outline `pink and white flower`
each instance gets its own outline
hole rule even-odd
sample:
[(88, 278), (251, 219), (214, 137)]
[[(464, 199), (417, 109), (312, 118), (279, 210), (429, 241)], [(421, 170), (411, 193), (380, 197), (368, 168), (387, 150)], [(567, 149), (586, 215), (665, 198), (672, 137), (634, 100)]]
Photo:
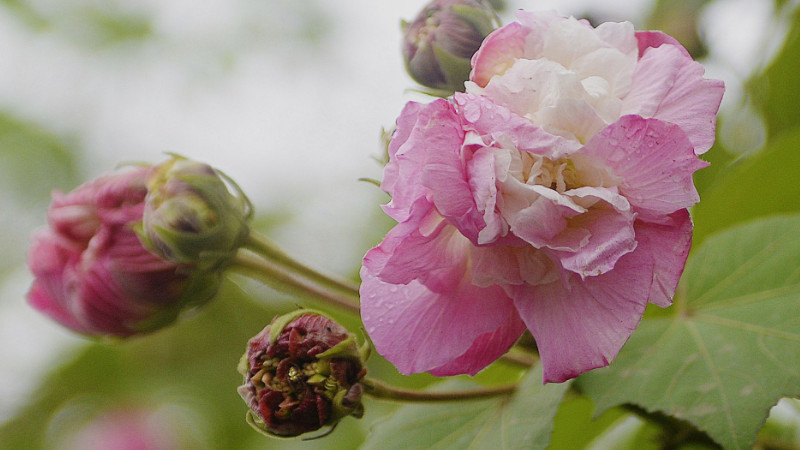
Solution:
[(366, 253), (361, 271), (362, 319), (378, 351), (405, 373), (430, 372), (437, 375), (474, 374), (503, 354), (527, 328), (535, 337), (542, 360), (545, 382), (561, 382), (586, 371), (609, 364), (637, 326), (648, 302), (664, 307), (670, 304), (690, 247), (692, 226), (687, 209), (700, 199), (692, 183), (692, 172), (708, 165), (696, 156), (712, 147), (716, 114), (724, 88), (721, 81), (703, 79), (704, 71), (673, 38), (658, 32), (635, 32), (629, 23), (605, 23), (593, 29), (588, 23), (550, 13), (519, 12), (518, 20), (489, 35), (473, 58), (471, 79), (465, 92), (426, 104), (410, 102), (399, 117), (381, 187), (393, 197), (384, 209), (397, 223), (380, 245)]

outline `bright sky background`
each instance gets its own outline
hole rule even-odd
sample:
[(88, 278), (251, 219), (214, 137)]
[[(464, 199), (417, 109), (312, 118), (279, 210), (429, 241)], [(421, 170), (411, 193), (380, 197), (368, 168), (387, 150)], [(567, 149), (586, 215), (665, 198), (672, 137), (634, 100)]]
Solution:
[[(378, 204), (386, 200), (374, 186), (356, 180), (361, 177), (380, 178), (380, 166), (370, 158), (380, 153), (379, 137), (382, 127), (391, 127), (406, 100), (426, 98), (406, 91), (414, 86), (403, 70), (399, 50), (399, 19), (412, 19), (424, 2), (357, 0), (315, 1), (333, 17), (331, 37), (312, 50), (292, 41), (293, 0), (256, 2), (245, 0), (148, 0), (133, 2), (118, 0), (107, 3), (141, 11), (156, 18), (156, 38), (129, 50), (79, 47), (59, 33), (34, 33), (0, 8), (0, 106), (77, 143), (87, 179), (109, 170), (122, 161), (133, 160), (158, 162), (165, 152), (174, 152), (215, 165), (236, 180), (256, 204), (257, 212), (265, 213), (283, 208), (298, 214), (271, 237), (300, 259), (327, 270), (343, 273), (356, 268), (370, 236), (378, 231), (368, 229)], [(39, 380), (37, 376), (80, 340), (29, 309), (23, 299), (31, 279), (23, 267), (0, 287), (0, 421), (11, 414)], [(710, 76), (724, 79), (729, 87), (728, 105), (736, 97), (734, 89), (757, 64), (763, 63), (770, 29), (771, 0), (716, 0), (701, 18), (711, 49)], [(555, 9), (566, 15), (590, 11), (602, 17), (640, 20), (647, 15), (650, 1), (529, 0), (514, 3), (529, 9)], [(16, 233), (21, 237), (11, 250), (24, 253), (31, 227), (45, 222), (43, 217), (21, 216)], [(33, 2), (57, 15), (68, 1), (40, 0)], [(80, 28), (66, 31), (79, 36)]]

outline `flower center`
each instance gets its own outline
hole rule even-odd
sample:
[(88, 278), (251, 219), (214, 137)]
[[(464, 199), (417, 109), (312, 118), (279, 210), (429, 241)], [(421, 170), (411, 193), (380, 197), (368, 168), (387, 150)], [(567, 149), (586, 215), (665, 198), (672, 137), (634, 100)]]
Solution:
[(525, 184), (546, 186), (560, 193), (582, 186), (575, 166), (571, 160), (564, 158), (556, 160), (552, 160), (543, 156), (529, 153), (522, 153), (521, 156), (523, 167), (522, 176), (522, 180)]

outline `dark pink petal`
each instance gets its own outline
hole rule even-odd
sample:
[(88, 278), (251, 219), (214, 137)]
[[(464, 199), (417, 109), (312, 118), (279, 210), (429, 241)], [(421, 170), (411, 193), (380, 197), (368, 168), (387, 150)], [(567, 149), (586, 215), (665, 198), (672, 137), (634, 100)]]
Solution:
[(635, 33), (635, 35), (638, 42), (639, 58), (641, 58), (648, 49), (660, 47), (661, 45), (666, 44), (672, 45), (676, 47), (687, 57), (691, 58), (691, 56), (687, 50), (682, 46), (678, 40), (660, 31), (639, 31)]
[(695, 155), (692, 145), (679, 126), (654, 119), (644, 119), (638, 116), (625, 116), (606, 128), (592, 139), (581, 152), (591, 158), (610, 167), (615, 175), (621, 179), (619, 187), (620, 193), (625, 196), (643, 220), (654, 221), (677, 210), (684, 209), (698, 202), (699, 196), (694, 186), (692, 176), (695, 171), (709, 165)]
[(390, 161), (386, 166), (382, 188), (392, 196), (392, 200), (384, 208), (385, 212), (399, 222), (405, 221), (410, 213), (411, 206), (418, 198), (426, 196), (429, 192), (422, 183), (423, 170), (431, 154), (431, 150), (460, 149), (464, 133), (460, 125), (460, 121), (452, 105), (447, 101), (440, 99), (426, 105), (409, 102), (398, 120), (398, 127), (389, 148)]
[(493, 332), (487, 333), (478, 337), (470, 348), (458, 358), (438, 368), (429, 371), (433, 376), (449, 376), (463, 374), (475, 375), (482, 367), (486, 367), (504, 354), (516, 342), (526, 329), (525, 324), (517, 314), (509, 315), (508, 322)]
[(536, 340), (544, 371), (543, 382), (562, 382), (595, 368), (606, 366), (610, 363), (638, 325), (646, 306), (653, 276), (654, 267), (649, 255), (640, 255), (635, 251), (620, 259), (613, 270), (602, 275), (581, 280), (579, 276), (567, 274), (567, 279), (540, 286), (514, 286), (515, 305)]
[(648, 255), (655, 267), (649, 297), (649, 302), (665, 308), (671, 305), (680, 277), (683, 272), (692, 241), (692, 223), (688, 211), (684, 209), (675, 212), (669, 216), (664, 224), (654, 224), (637, 221), (635, 225), (636, 237), (638, 244), (636, 252), (642, 258)]
[(715, 138), (716, 116), (724, 90), (724, 83), (719, 80), (703, 79), (705, 68), (685, 54), (682, 48), (667, 44), (648, 49), (638, 63), (634, 75), (631, 90), (623, 100), (622, 115), (634, 114), (646, 117), (651, 117), (676, 124), (682, 129), (692, 143), (696, 154), (702, 154), (712, 146)]
[[(373, 267), (380, 259), (371, 257), (377, 248), (367, 253), (361, 272), (361, 314), (364, 325), (377, 351), (395, 365), (400, 372), (407, 374), (434, 370), (445, 366), (450, 370), (456, 367), (464, 373), (476, 373), (491, 361), (474, 353), (476, 348), (496, 356), (508, 349), (510, 337), (519, 329), (513, 319), (516, 314), (513, 303), (501, 287), (477, 287), (471, 283), (467, 273), (462, 273), (460, 282), (448, 290), (440, 293), (434, 292), (415, 280), (399, 285), (382, 281), (377, 274), (382, 267)], [(513, 327), (511, 332), (498, 332), (502, 327)], [(467, 352), (475, 357), (467, 356), (454, 363)], [(468, 255), (462, 254), (459, 260), (464, 261)], [(426, 258), (424, 253), (418, 257)]]

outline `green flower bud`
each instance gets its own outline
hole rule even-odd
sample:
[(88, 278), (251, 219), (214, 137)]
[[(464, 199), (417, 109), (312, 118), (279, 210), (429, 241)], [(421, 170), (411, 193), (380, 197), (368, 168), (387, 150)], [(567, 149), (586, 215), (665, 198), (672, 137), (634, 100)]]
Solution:
[(154, 168), (147, 181), (147, 194), (141, 230), (139, 230), (140, 239), (152, 250), (166, 259), (185, 264), (192, 264), (201, 269), (212, 269), (223, 265), (235, 255), (238, 248), (245, 244), (249, 233), (248, 222), (252, 215), (252, 207), (248, 199), (235, 183), (220, 172), (205, 164), (177, 156)]
[(464, 89), (464, 82), (468, 80), (471, 68), (471, 58), (480, 46), (484, 38), (500, 24), (490, 5), (481, 0), (434, 0), (425, 7), (413, 22), (403, 24), (404, 38), (402, 49), (406, 68), (411, 77), (420, 84), (438, 91), (445, 96)]
[(327, 426), (332, 429), (343, 417), (352, 416), (360, 418), (363, 414), (361, 399), (363, 388), (359, 381), (367, 374), (362, 364), (368, 354), (368, 344), (360, 349), (353, 335), (337, 323), (316, 311), (300, 310), (276, 318), (261, 332), (249, 341), (247, 351), (243, 356), (238, 370), (244, 375), (244, 385), (239, 387), (239, 393), (250, 408), (247, 417), (249, 423), (260, 432), (275, 437), (292, 437)]

